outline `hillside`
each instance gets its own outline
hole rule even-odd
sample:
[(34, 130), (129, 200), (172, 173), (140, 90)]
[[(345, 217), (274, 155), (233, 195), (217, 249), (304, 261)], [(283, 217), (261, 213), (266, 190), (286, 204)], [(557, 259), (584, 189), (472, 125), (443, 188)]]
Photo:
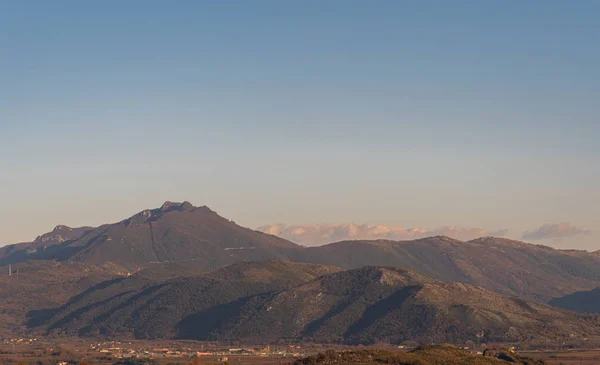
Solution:
[(478, 287), (456, 283), (444, 283), (403, 269), (368, 267), (346, 271), (326, 266), (305, 265), (286, 262), (268, 261), (237, 264), (206, 275), (157, 281), (138, 274), (104, 283), (94, 290), (75, 297), (57, 310), (38, 330), (47, 330), (51, 333), (87, 335), (128, 335), (140, 338), (174, 338), (208, 340), (239, 340), (257, 342), (275, 342), (281, 339), (351, 343), (372, 343), (378, 341), (397, 343), (409, 340), (433, 342), (496, 341), (522, 341), (546, 339), (552, 340), (598, 333), (597, 323), (593, 319), (544, 305), (503, 296)]
[[(57, 308), (64, 305), (70, 299), (102, 291), (108, 284), (122, 281), (131, 273), (117, 265), (106, 263), (100, 266), (71, 261), (30, 260), (12, 265), (12, 276), (8, 276), (8, 266), (0, 267), (0, 300), (2, 304), (0, 311), (0, 338), (5, 337), (21, 336), (32, 327), (36, 327), (52, 316)], [(204, 272), (192, 262), (158, 263), (150, 267), (137, 272), (134, 277), (153, 282), (177, 277), (197, 275)]]
[(49, 310), (63, 304), (71, 297), (99, 283), (118, 276), (116, 272), (105, 268), (74, 262), (32, 261), (18, 264), (13, 266), (13, 276), (3, 272), (0, 276), (0, 301), (2, 305), (0, 309), (0, 337), (4, 337), (20, 335), (27, 330), (26, 321), (27, 313), (36, 312), (40, 317)]
[[(147, 275), (149, 271), (143, 270), (129, 277), (108, 281), (87, 292), (73, 298), (67, 303), (55, 310), (50, 317), (41, 322), (33, 316), (31, 323), (43, 322), (39, 329), (46, 329), (53, 333), (63, 333), (85, 335), (131, 334), (139, 338), (166, 338), (175, 337), (181, 322), (189, 316), (256, 294), (278, 290), (314, 279), (320, 275), (338, 271), (338, 268), (326, 266), (275, 261), (239, 263), (208, 274), (163, 280)], [(210, 321), (220, 321), (219, 315), (210, 317)], [(185, 321), (190, 326), (193, 321)]]
[(565, 338), (598, 332), (597, 323), (592, 319), (545, 305), (500, 295), (479, 287), (457, 283), (446, 283), (427, 278), (410, 271), (388, 268), (366, 267), (324, 276), (308, 283), (284, 290), (255, 296), (224, 310), (228, 319), (208, 332), (204, 329), (195, 337), (199, 339), (225, 340), (230, 339), (269, 340), (274, 341), (280, 338), (309, 340), (318, 342), (335, 341), (354, 344), (380, 341), (398, 343), (409, 340), (459, 343), (468, 340), (483, 342), (494, 341), (524, 341), (543, 338), (552, 339)]
[(549, 303), (554, 306), (582, 313), (600, 313), (600, 288), (597, 288), (590, 291), (584, 291), (578, 292), (562, 297), (553, 299)]
[(589, 290), (600, 285), (600, 256), (583, 251), (561, 250), (504, 239), (487, 237), (467, 242), (460, 241), (441, 236), (409, 241), (345, 241), (308, 249), (298, 254), (295, 259), (299, 261), (328, 264), (346, 268), (354, 268), (371, 265), (403, 267), (439, 280), (461, 282), (479, 286), (508, 295), (515, 295), (543, 302), (579, 290)]

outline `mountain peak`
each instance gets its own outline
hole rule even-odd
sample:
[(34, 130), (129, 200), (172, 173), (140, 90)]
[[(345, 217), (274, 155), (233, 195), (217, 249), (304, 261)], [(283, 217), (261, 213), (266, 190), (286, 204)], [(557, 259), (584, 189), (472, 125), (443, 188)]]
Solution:
[(183, 203), (167, 201), (161, 206), (160, 210), (164, 212), (173, 211), (175, 210), (180, 211), (188, 211), (194, 209), (194, 207), (190, 202), (186, 201), (182, 202)]
[(57, 225), (53, 230), (52, 232), (65, 231), (72, 231), (72, 228), (69, 227), (65, 225)]
[(427, 237), (414, 240), (416, 242), (435, 242), (440, 243), (455, 244), (459, 244), (464, 243), (464, 242), (448, 236), (444, 235), (436, 235), (438, 236)]
[(482, 237), (469, 241), (469, 243), (484, 245), (488, 245), (492, 246), (495, 245), (499, 245), (517, 247), (535, 247), (548, 249), (553, 250), (552, 248), (546, 246), (529, 244), (524, 242), (510, 239), (501, 237), (486, 236), (488, 237)]
[(45, 244), (60, 243), (70, 240), (77, 239), (88, 231), (92, 230), (94, 228), (89, 226), (79, 227), (74, 228), (64, 225), (57, 225), (52, 231), (39, 236), (32, 243), (41, 243)]
[(135, 215), (124, 221), (126, 225), (131, 225), (142, 224), (158, 219), (168, 213), (173, 212), (193, 212), (196, 208), (190, 202), (186, 201), (181, 203), (177, 202), (166, 201), (160, 208), (152, 209), (147, 209)]

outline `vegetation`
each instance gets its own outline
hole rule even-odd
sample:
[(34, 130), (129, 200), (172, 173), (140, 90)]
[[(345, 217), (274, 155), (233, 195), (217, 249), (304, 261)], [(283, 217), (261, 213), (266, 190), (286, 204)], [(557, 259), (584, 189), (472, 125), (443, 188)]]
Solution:
[(326, 266), (267, 261), (237, 264), (205, 275), (160, 281), (137, 275), (104, 283), (72, 300), (57, 311), (44, 325), (52, 333), (75, 335), (132, 335), (138, 338), (174, 338), (225, 341), (239, 340), (262, 343), (286, 340), (349, 344), (398, 343), (415, 340), (420, 343), (519, 342), (572, 339), (598, 333), (598, 324), (595, 319), (521, 299), (506, 297), (478, 287), (457, 283), (444, 283), (407, 270), (373, 267), (344, 271)]
[(319, 364), (328, 365), (340, 364), (341, 365), (373, 365), (377, 364), (404, 365), (500, 365), (503, 363), (510, 363), (516, 365), (541, 365), (546, 364), (542, 361), (520, 356), (507, 350), (488, 353), (488, 356), (474, 355), (469, 352), (450, 345), (440, 345), (438, 346), (428, 346), (420, 347), (409, 352), (396, 352), (377, 350), (371, 350), (340, 352), (330, 351), (316, 355), (307, 357), (296, 361), (294, 365), (315, 365)]
[(76, 297), (55, 311), (50, 318), (43, 321), (42, 327), (54, 333), (63, 333), (75, 335), (105, 335), (131, 333), (140, 338), (149, 338), (194, 337), (190, 334), (216, 323), (222, 318), (214, 315), (218, 311), (241, 299), (257, 294), (279, 290), (314, 279), (322, 274), (338, 271), (339, 269), (325, 266), (275, 261), (240, 263), (205, 275), (163, 280), (158, 280), (147, 276), (145, 271), (129, 277), (107, 281)]
[(27, 261), (13, 266), (13, 276), (0, 275), (0, 303), (0, 338), (14, 336), (24, 333), (30, 327), (37, 323), (28, 323), (28, 315), (35, 313), (37, 318), (42, 318), (48, 315), (55, 308), (65, 303), (72, 297), (108, 279), (117, 276), (114, 272), (101, 267), (73, 262), (35, 261)]

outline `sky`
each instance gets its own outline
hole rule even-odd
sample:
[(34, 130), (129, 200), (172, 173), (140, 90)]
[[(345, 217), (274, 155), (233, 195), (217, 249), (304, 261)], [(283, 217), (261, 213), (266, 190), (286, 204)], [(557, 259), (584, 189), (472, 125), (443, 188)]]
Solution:
[(383, 225), (436, 232), (445, 227), (503, 233), (506, 237), (565, 248), (600, 250), (600, 142), (600, 29), (598, 1), (310, 1), (100, 1), (0, 1), (0, 245), (30, 240), (60, 224), (75, 226), (119, 221), (141, 210), (160, 206), (166, 200), (190, 202), (207, 206), (245, 226), (339, 224)]

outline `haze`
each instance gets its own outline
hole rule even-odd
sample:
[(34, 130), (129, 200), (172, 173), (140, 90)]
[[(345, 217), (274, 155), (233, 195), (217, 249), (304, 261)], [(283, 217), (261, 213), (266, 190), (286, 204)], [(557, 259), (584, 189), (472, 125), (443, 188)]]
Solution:
[(58, 225), (96, 225), (118, 221), (146, 208), (158, 207), (166, 200), (188, 200), (252, 228), (280, 223), (293, 226), (358, 223), (438, 232), (443, 227), (482, 232), (564, 248), (600, 249), (597, 221), (600, 204), (600, 108), (600, 26), (598, 1), (449, 2), (309, 1), (295, 3), (271, 1), (237, 3), (217, 2), (104, 1), (95, 3), (65, 0), (49, 2), (0, 2), (0, 245), (28, 241)]

